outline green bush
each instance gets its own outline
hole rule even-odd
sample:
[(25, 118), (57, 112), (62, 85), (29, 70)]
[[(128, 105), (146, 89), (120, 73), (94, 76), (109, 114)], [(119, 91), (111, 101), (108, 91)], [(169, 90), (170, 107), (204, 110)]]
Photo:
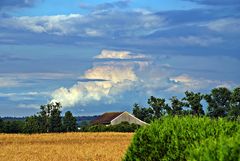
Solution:
[[(130, 161), (137, 160), (142, 161), (149, 160), (153, 161), (166, 160), (177, 160), (175, 161), (183, 160), (187, 160), (188, 157), (193, 155), (198, 152), (194, 153), (190, 151), (190, 147), (198, 147), (197, 145), (202, 143), (203, 140), (210, 138), (219, 138), (225, 136), (226, 138), (234, 136), (240, 128), (240, 125), (236, 122), (229, 122), (223, 119), (215, 120), (211, 120), (210, 118), (202, 117), (204, 118), (194, 117), (189, 116), (187, 117), (165, 117), (161, 120), (156, 120), (152, 122), (150, 126), (146, 126), (138, 130), (134, 136), (131, 144), (125, 156), (124, 161)], [(218, 156), (219, 155), (217, 151)]]
[(189, 148), (188, 147), (189, 154), (190, 152), (189, 156), (187, 160), (192, 161), (240, 161), (240, 135), (239, 133), (232, 137), (222, 136), (217, 137), (219, 138), (214, 138), (212, 137), (204, 140), (199, 144), (197, 144)]

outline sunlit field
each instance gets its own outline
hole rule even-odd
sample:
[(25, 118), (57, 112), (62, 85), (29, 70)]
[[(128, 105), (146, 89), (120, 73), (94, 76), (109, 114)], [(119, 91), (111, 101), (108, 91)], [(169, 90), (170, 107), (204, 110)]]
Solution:
[(121, 160), (129, 145), (131, 141), (133, 134), (131, 133), (61, 133), (59, 134), (36, 134), (32, 135), (14, 134), (0, 134), (0, 160), (7, 161), (66, 161), (96, 161), (94, 160), (103, 161), (116, 161)]

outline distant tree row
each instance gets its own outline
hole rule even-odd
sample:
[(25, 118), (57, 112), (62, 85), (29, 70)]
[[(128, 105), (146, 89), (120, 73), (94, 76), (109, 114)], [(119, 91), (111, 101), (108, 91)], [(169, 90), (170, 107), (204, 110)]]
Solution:
[(131, 124), (128, 122), (121, 122), (120, 124), (114, 125), (109, 125), (107, 126), (99, 124), (100, 125), (90, 125), (84, 126), (79, 130), (82, 132), (133, 132), (139, 128), (140, 128), (140, 125), (134, 124), (133, 123)]
[(35, 115), (26, 118), (25, 121), (4, 121), (0, 119), (0, 132), (9, 133), (38, 133), (57, 132), (70, 132), (77, 131), (77, 124), (76, 119), (72, 114), (70, 111), (67, 111), (64, 116), (65, 117), (61, 117), (61, 110), (60, 112), (61, 107), (62, 107), (60, 103), (50, 103), (46, 105), (42, 105), (40, 108), (40, 112), (39, 112)]
[[(196, 93), (188, 91), (185, 92), (185, 97), (179, 99), (175, 96), (169, 99), (170, 104), (166, 103), (166, 100), (162, 98), (157, 98), (152, 96), (148, 99), (148, 103), (149, 107), (142, 107), (138, 104), (133, 104), (133, 115), (142, 120), (146, 122), (150, 122), (151, 120), (160, 118), (165, 115), (188, 115), (201, 116), (206, 115), (213, 118), (223, 117), (227, 117), (229, 120), (233, 120), (240, 119), (240, 86), (231, 91), (228, 88), (222, 87), (218, 88), (213, 88), (210, 94), (206, 94)], [(207, 110), (208, 111), (204, 112), (202, 102), (204, 99), (207, 104)]]

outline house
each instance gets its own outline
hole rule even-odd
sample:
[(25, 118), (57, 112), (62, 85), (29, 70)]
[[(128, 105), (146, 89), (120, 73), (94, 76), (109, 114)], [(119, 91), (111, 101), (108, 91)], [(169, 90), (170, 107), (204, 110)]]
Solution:
[(131, 124), (132, 123), (140, 125), (147, 125), (147, 123), (137, 118), (129, 113), (125, 111), (126, 112), (111, 112), (105, 113), (94, 120), (93, 119), (92, 124), (97, 124), (110, 125), (114, 125), (118, 124), (122, 122), (127, 122)]

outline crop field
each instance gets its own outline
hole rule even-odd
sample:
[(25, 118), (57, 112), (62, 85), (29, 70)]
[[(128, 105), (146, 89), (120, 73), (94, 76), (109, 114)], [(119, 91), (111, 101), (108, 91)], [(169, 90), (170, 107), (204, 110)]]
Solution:
[(60, 133), (58, 134), (35, 134), (31, 135), (17, 134), (0, 134), (0, 160), (7, 161), (47, 161), (45, 160), (54, 161), (102, 161), (116, 161), (121, 160), (125, 153), (131, 141), (133, 134), (131, 133)]

